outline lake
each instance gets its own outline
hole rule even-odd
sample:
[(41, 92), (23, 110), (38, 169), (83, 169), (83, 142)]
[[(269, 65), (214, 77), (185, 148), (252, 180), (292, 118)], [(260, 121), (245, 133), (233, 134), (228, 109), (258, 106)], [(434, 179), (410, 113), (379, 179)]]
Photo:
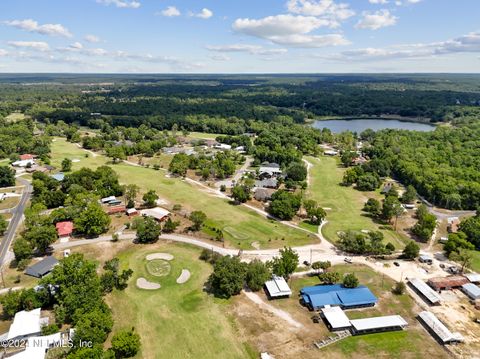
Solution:
[(382, 119), (340, 119), (338, 120), (319, 120), (314, 122), (312, 126), (319, 129), (326, 128), (330, 129), (334, 133), (338, 133), (349, 130), (350, 131), (360, 133), (367, 129), (371, 129), (375, 131), (385, 129), (391, 129), (412, 130), (425, 132), (434, 130), (436, 126), (425, 123)]

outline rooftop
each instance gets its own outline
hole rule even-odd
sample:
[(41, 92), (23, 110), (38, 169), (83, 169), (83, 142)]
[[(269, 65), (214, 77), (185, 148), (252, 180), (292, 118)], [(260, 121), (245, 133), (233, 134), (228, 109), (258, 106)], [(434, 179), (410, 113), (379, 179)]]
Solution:
[(149, 209), (141, 210), (140, 213), (143, 216), (147, 216), (152, 217), (158, 220), (161, 220), (165, 218), (166, 216), (170, 215), (170, 212), (167, 210), (163, 208), (159, 207)]
[(439, 338), (443, 343), (446, 343), (454, 341), (463, 341), (463, 337), (458, 333), (453, 333), (432, 313), (427, 311), (423, 311), (419, 313), (419, 317)]
[(41, 308), (39, 308), (29, 311), (21, 311), (16, 313), (8, 333), (7, 339), (12, 339), (40, 333), (42, 324), (41, 315)]
[(46, 275), (47, 274), (59, 263), (57, 259), (52, 256), (49, 256), (37, 263), (27, 268), (25, 272), (28, 275), (35, 277), (40, 278)]
[(274, 276), (273, 275), (272, 280), (266, 282), (265, 285), (270, 297), (274, 298), (275, 297), (290, 296), (292, 293), (287, 283), (283, 277)]
[(332, 307), (331, 306), (327, 306), (321, 309), (323, 315), (330, 325), (332, 329), (347, 328), (351, 326), (350, 321), (344, 312), (340, 307), (336, 306)]
[(462, 286), (462, 290), (463, 290), (472, 298), (480, 298), (480, 287), (472, 283), (467, 283)]
[(409, 280), (410, 284), (415, 288), (423, 295), (433, 304), (438, 304), (441, 300), (440, 296), (430, 287), (423, 281), (417, 278), (413, 278)]
[(56, 223), (56, 226), (57, 232), (60, 237), (70, 235), (73, 231), (73, 222), (69, 221), (63, 221), (65, 222), (60, 222)]
[(434, 288), (438, 290), (438, 289), (447, 288), (451, 288), (460, 287), (465, 284), (469, 282), (468, 279), (462, 276), (450, 276), (448, 277), (439, 277), (431, 278), (428, 280), (428, 284)]
[(393, 315), (389, 316), (385, 316), (368, 318), (352, 320), (350, 322), (355, 331), (360, 331), (373, 330), (377, 329), (384, 328), (406, 327), (408, 324), (401, 316), (397, 315)]
[(467, 278), (470, 282), (474, 283), (476, 282), (480, 282), (480, 274), (476, 273), (469, 273), (462, 275)]
[(339, 284), (333, 285), (321, 285), (308, 287), (304, 287), (301, 291), (302, 297), (305, 303), (313, 308), (320, 308), (329, 305), (338, 305), (344, 307), (350, 307), (370, 305), (374, 305), (378, 300), (366, 286), (359, 286), (355, 288), (346, 288)]

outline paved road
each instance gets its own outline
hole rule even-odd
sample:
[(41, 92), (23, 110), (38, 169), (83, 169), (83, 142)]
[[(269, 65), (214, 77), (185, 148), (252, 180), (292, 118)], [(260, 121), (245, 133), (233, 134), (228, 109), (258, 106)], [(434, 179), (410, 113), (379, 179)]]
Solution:
[(13, 208), (8, 212), (12, 214), (12, 217), (6, 232), (5, 233), (4, 238), (0, 244), (0, 267), (3, 266), (7, 252), (15, 237), (18, 227), (22, 221), (24, 211), (33, 191), (33, 187), (31, 186), (30, 182), (20, 177), (17, 178), (24, 186), (21, 199), (17, 206)]

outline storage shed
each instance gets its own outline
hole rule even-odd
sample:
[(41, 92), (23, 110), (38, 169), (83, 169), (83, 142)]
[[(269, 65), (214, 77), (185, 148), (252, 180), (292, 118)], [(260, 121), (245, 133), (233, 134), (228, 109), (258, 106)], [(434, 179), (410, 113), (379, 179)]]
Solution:
[(397, 315), (392, 315), (390, 316), (385, 316), (368, 318), (352, 320), (350, 322), (352, 326), (352, 334), (356, 335), (374, 333), (381, 332), (402, 330), (409, 325), (401, 316)]
[(55, 266), (59, 263), (57, 259), (52, 256), (47, 257), (41, 261), (31, 266), (26, 269), (25, 274), (38, 278), (41, 278), (51, 272)]
[(441, 297), (430, 287), (423, 281), (417, 278), (413, 278), (409, 280), (409, 284), (414, 288), (416, 292), (426, 299), (427, 299), (427, 301), (434, 305), (439, 304), (440, 304), (441, 300)]
[(428, 329), (430, 333), (432, 333), (442, 344), (446, 344), (462, 342), (464, 340), (461, 334), (457, 332), (453, 333), (432, 313), (427, 311), (423, 311), (419, 313), (419, 320), (421, 320)]
[(467, 283), (462, 286), (462, 290), (470, 299), (475, 300), (480, 299), (480, 287), (472, 283)]
[(273, 299), (289, 297), (292, 293), (287, 283), (283, 277), (276, 276), (272, 276), (272, 280), (266, 282), (265, 284), (265, 288), (269, 297), (269, 298)]
[(468, 279), (462, 276), (449, 276), (447, 277), (439, 277), (431, 278), (428, 280), (428, 284), (435, 290), (439, 292), (442, 290), (449, 290), (457, 288), (459, 288), (465, 284), (469, 282)]
[(349, 319), (341, 308), (337, 306), (331, 307), (332, 306), (327, 306), (321, 309), (322, 316), (325, 320), (328, 328), (332, 331), (341, 330), (345, 330), (351, 327), (350, 321)]

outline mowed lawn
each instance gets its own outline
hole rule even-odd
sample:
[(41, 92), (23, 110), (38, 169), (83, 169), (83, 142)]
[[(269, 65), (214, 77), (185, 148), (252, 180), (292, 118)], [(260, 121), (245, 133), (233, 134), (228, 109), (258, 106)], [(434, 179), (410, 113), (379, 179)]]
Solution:
[[(121, 266), (133, 269), (134, 273), (126, 290), (122, 292), (116, 291), (107, 299), (113, 312), (115, 322), (113, 332), (134, 327), (141, 337), (142, 350), (135, 358), (167, 358), (171, 359), (196, 358), (256, 358), (258, 354), (252, 353), (252, 349), (240, 340), (233, 323), (233, 319), (228, 314), (229, 302), (217, 300), (203, 291), (203, 287), (212, 269), (210, 265), (197, 259), (200, 253), (198, 249), (184, 245), (157, 244), (148, 246), (137, 246), (120, 253)], [(167, 277), (156, 277), (149, 274), (146, 268), (145, 255), (157, 252), (170, 253), (175, 257), (170, 263), (172, 269)], [(138, 289), (134, 283), (139, 276), (161, 284), (161, 289), (151, 291)], [(186, 284), (177, 284), (176, 279), (183, 269), (188, 269), (192, 274)]]
[[(402, 331), (372, 334), (349, 337), (325, 348), (318, 353), (320, 358), (324, 352), (328, 357), (351, 358), (377, 357), (382, 358), (423, 358), (427, 357), (444, 358), (448, 357), (441, 347), (421, 326), (416, 318), (417, 313), (421, 310), (408, 294), (399, 295), (392, 295), (391, 290), (395, 284), (393, 280), (376, 272), (369, 267), (358, 265), (336, 265), (329, 270), (339, 272), (342, 276), (348, 273), (354, 273), (359, 280), (360, 284), (365, 285), (380, 299), (376, 307), (353, 310), (346, 310), (346, 315), (351, 319), (356, 319), (388, 315), (401, 315), (409, 324), (406, 330)], [(290, 285), (294, 293), (298, 293), (300, 289), (306, 286), (320, 284), (317, 277), (292, 278)], [(324, 338), (331, 335), (324, 324), (320, 322), (319, 339)], [(288, 310), (288, 306), (298, 306), (298, 298), (283, 302), (283, 309)]]
[[(189, 210), (200, 210), (206, 213), (210, 225), (223, 230), (227, 246), (244, 249), (253, 249), (252, 243), (257, 242), (261, 248), (276, 248), (288, 245), (293, 246), (299, 246), (319, 241), (316, 237), (304, 231), (286, 226), (276, 221), (269, 220), (257, 213), (245, 207), (232, 205), (225, 199), (214, 197), (204, 192), (194, 185), (187, 183), (180, 178), (167, 178), (164, 171), (156, 171), (151, 168), (145, 168), (122, 163), (110, 166), (119, 174), (121, 183), (130, 184), (136, 184), (144, 191), (154, 189), (163, 198), (174, 204), (180, 204)], [(72, 164), (74, 170), (84, 167), (96, 168), (107, 163), (107, 159), (101, 155), (85, 157), (86, 151), (62, 139), (57, 139), (52, 144), (52, 164), (58, 167), (64, 157), (81, 160)]]
[(403, 248), (406, 238), (392, 230), (388, 230), (380, 229), (381, 225), (377, 224), (370, 218), (364, 215), (362, 208), (369, 197), (373, 197), (380, 200), (381, 196), (375, 192), (363, 192), (357, 191), (351, 187), (345, 187), (340, 185), (343, 178), (344, 168), (339, 167), (337, 159), (325, 156), (318, 158), (308, 157), (307, 160), (313, 165), (310, 172), (311, 184), (306, 195), (316, 201), (323, 207), (332, 209), (327, 211), (327, 218), (328, 223), (323, 227), (323, 233), (326, 238), (333, 242), (338, 241), (338, 232), (350, 230), (379, 230), (384, 234), (386, 241), (391, 242), (398, 248)]

